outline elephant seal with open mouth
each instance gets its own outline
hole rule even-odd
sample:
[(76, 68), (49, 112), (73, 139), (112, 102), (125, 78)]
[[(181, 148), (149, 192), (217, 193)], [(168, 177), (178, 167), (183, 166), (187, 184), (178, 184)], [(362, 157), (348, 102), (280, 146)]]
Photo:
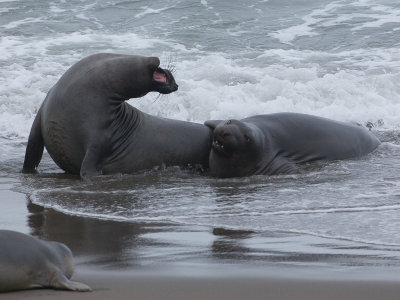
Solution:
[(170, 71), (160, 68), (159, 58), (128, 55), (110, 54), (96, 54), (81, 60), (71, 67), (59, 80), (49, 92), (38, 112), (31, 129), (25, 156), (23, 171), (28, 172), (35, 171), (41, 159), (44, 147), (58, 166), (67, 172), (81, 176), (120, 173), (133, 173), (161, 165), (172, 166), (201, 165), (208, 167), (208, 156), (211, 145), (211, 130), (202, 124), (160, 118), (141, 112), (124, 101), (132, 98), (141, 97), (152, 91), (167, 94), (176, 91), (178, 87)]

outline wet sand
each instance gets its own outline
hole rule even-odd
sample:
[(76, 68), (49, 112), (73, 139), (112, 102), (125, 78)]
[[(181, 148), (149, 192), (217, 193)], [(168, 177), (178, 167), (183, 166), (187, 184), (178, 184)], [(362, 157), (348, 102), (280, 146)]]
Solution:
[[(395, 272), (384, 277), (375, 274), (371, 268), (367, 277), (362, 272), (348, 273), (346, 267), (340, 271), (331, 273), (321, 268), (307, 266), (289, 267), (269, 262), (270, 269), (260, 257), (261, 267), (254, 267), (254, 257), (249, 259), (253, 264), (247, 264), (243, 257), (249, 254), (246, 249), (240, 248), (239, 244), (221, 243), (220, 238), (230, 237), (229, 242), (251, 235), (251, 232), (233, 232), (215, 229), (209, 233), (194, 229), (183, 234), (184, 243), (194, 243), (191, 247), (187, 246), (180, 248), (173, 244), (165, 244), (156, 237), (154, 246), (149, 236), (170, 235), (179, 231), (179, 227), (170, 227), (164, 224), (149, 224), (112, 222), (83, 217), (70, 216), (32, 204), (24, 194), (13, 191), (13, 186), (19, 182), (15, 179), (3, 177), (0, 183), (0, 209), (4, 213), (0, 221), (1, 228), (21, 231), (48, 240), (56, 240), (67, 244), (75, 254), (76, 270), (72, 280), (84, 282), (93, 288), (93, 292), (85, 293), (39, 289), (4, 293), (0, 294), (0, 299), (172, 299), (364, 299), (400, 299), (400, 279)], [(207, 243), (207, 239), (216, 235), (218, 241), (205, 248), (196, 243), (196, 234)], [(181, 251), (192, 251), (188, 256)]]
[(42, 289), (14, 292), (2, 294), (0, 298), (5, 300), (18, 299), (132, 299), (227, 299), (317, 299), (350, 299), (354, 300), (383, 299), (400, 299), (400, 283), (388, 281), (321, 280), (265, 277), (226, 277), (220, 278), (212, 276), (208, 277), (193, 277), (167, 276), (130, 274), (114, 272), (106, 272), (84, 271), (73, 278), (88, 284), (93, 288), (92, 292), (83, 293)]

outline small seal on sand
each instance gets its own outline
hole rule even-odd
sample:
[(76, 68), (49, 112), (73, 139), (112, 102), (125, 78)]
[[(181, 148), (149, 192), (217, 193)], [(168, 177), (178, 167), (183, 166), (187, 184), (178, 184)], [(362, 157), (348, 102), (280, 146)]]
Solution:
[(71, 281), (69, 280), (73, 273), (73, 258), (70, 249), (62, 243), (41, 240), (34, 237), (13, 231), (5, 230), (0, 230), (0, 292), (27, 289), (37, 287), (43, 287), (76, 291), (91, 291), (90, 287), (82, 283)]

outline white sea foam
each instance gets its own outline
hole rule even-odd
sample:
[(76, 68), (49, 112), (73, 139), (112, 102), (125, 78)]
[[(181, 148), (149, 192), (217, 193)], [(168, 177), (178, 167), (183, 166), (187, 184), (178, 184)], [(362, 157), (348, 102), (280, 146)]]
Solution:
[(54, 5), (50, 5), (50, 11), (57, 14), (60, 13), (66, 12), (66, 9), (63, 9), (58, 6)]
[(148, 7), (142, 7), (143, 11), (142, 12), (135, 15), (136, 18), (140, 18), (147, 15), (152, 14), (158, 14), (162, 12), (171, 8), (173, 7), (165, 7), (156, 9)]
[(398, 100), (400, 93), (397, 83), (400, 78), (400, 73), (394, 74), (382, 74), (368, 75), (364, 72), (356, 71), (340, 70), (332, 74), (319, 74), (317, 67), (301, 68), (296, 68), (278, 65), (253, 67), (240, 65), (236, 62), (218, 55), (200, 57), (196, 60), (186, 60), (180, 62), (176, 76), (177, 81), (180, 85), (180, 90), (166, 99), (161, 99), (154, 103), (142, 100), (135, 100), (131, 103), (148, 112), (169, 117), (200, 122), (209, 119), (241, 118), (256, 114), (280, 112), (285, 111), (309, 113), (344, 121), (353, 121), (363, 123), (370, 121), (384, 120), (385, 126), (392, 127), (399, 126), (397, 117), (400, 112), (400, 104)]
[[(283, 43), (290, 44), (299, 37), (320, 35), (319, 28), (328, 28), (340, 25), (350, 26), (350, 24), (354, 24), (351, 30), (354, 31), (359, 31), (368, 28), (377, 28), (387, 24), (400, 24), (400, 9), (378, 4), (374, 1), (356, 1), (349, 3), (342, 1), (333, 1), (325, 6), (314, 10), (301, 18), (302, 23), (278, 30), (269, 34)], [(345, 6), (350, 7), (354, 7), (354, 10), (341, 11)], [(361, 24), (356, 26), (355, 24)]]
[[(201, 0), (200, 2), (205, 8), (209, 10), (213, 9), (213, 7), (209, 5), (208, 1), (206, 0)], [(216, 16), (219, 17), (219, 13), (216, 13)]]
[[(377, 28), (389, 23), (394, 24), (400, 24), (400, 9), (393, 9), (393, 7), (368, 3), (368, 5), (364, 4), (355, 3), (354, 6), (363, 7), (365, 10), (365, 12), (361, 12), (348, 14), (339, 14), (331, 18), (327, 21), (320, 22), (323, 27), (329, 27), (336, 26), (342, 24), (351, 24), (355, 20), (363, 20), (360, 25), (351, 27), (351, 31), (357, 31), (369, 28)], [(357, 21), (356, 24), (361, 22)]]
[(26, 18), (26, 19), (14, 21), (15, 22), (11, 22), (5, 25), (2, 25), (3, 28), (10, 29), (16, 28), (22, 25), (24, 25), (32, 23), (39, 23), (43, 21), (45, 19), (41, 18)]
[(384, 25), (389, 23), (398, 24), (400, 23), (400, 10), (393, 10), (393, 8), (391, 8), (379, 5), (380, 6), (373, 6), (372, 11), (376, 12), (376, 14), (372, 14), (366, 15), (363, 17), (368, 17), (374, 19), (371, 21), (366, 22), (363, 24), (355, 27), (351, 30), (358, 31), (356, 30), (361, 30), (367, 28), (373, 28), (380, 27)]
[(313, 10), (310, 14), (306, 15), (302, 18), (303, 23), (293, 26), (279, 30), (270, 34), (273, 37), (279, 39), (283, 43), (290, 43), (298, 37), (303, 36), (314, 36), (318, 34), (314, 30), (315, 25), (321, 22), (321, 19), (325, 18), (331, 15), (332, 11), (336, 10), (344, 5), (343, 3), (338, 3), (334, 2), (329, 4), (322, 8)]
[(71, 51), (60, 51), (52, 58), (56, 61), (61, 59), (68, 59), (66, 63), (74, 61), (77, 57), (82, 57), (83, 51), (88, 48), (107, 49), (110, 51), (119, 51), (117, 49), (127, 52), (128, 48), (132, 52), (141, 49), (145, 49), (155, 47), (155, 45), (163, 45), (167, 43), (156, 39), (141, 37), (135, 33), (113, 34), (102, 34), (89, 31), (83, 32), (76, 32), (69, 34), (60, 34), (39, 40), (35, 37), (8, 36), (0, 38), (0, 46), (1, 60), (17, 59), (29, 55), (35, 60), (52, 59), (46, 54), (50, 51), (57, 47), (61, 49), (63, 48), (74, 49)]
[(400, 205), (385, 205), (381, 206), (375, 206), (367, 207), (369, 206), (361, 207), (363, 206), (357, 207), (343, 207), (312, 209), (303, 209), (287, 211), (280, 211), (265, 213), (262, 215), (283, 215), (306, 214), (318, 214), (341, 213), (349, 213), (360, 212), (383, 211), (387, 211), (400, 210)]
[[(312, 114), (344, 121), (358, 122), (364, 124), (369, 121), (376, 122), (383, 119), (384, 128), (399, 128), (398, 115), (400, 115), (400, 88), (397, 84), (400, 80), (400, 73), (367, 74), (363, 71), (339, 70), (334, 73), (320, 74), (318, 66), (299, 68), (281, 65), (247, 66), (239, 61), (230, 60), (220, 54), (200, 56), (194, 60), (182, 59), (177, 65), (178, 70), (175, 76), (180, 87), (178, 92), (154, 101), (155, 94), (150, 94), (143, 99), (130, 100), (131, 104), (146, 112), (165, 117), (200, 122), (210, 119), (242, 118), (252, 115), (288, 111)], [(30, 124), (46, 93), (68, 67), (82, 57), (81, 53), (74, 52), (61, 54), (54, 57), (44, 55), (53, 45), (58, 46), (62, 43), (89, 43), (96, 40), (97, 44), (110, 39), (115, 44), (135, 43), (128, 39), (136, 35), (114, 36), (77, 35), (57, 39), (26, 43), (22, 40), (3, 38), (0, 43), (6, 51), (10, 57), (21, 56), (29, 52), (38, 54), (38, 61), (24, 67), (25, 61), (4, 66), (0, 78), (0, 127), (2, 132), (17, 134), (23, 137), (27, 137), (29, 125), (22, 126), (16, 124)], [(375, 62), (360, 61), (354, 63), (375, 65), (384, 64), (384, 55), (376, 54), (377, 58)], [(160, 41), (143, 40), (142, 46), (146, 48)], [(6, 122), (10, 118), (20, 118), (20, 122)], [(292, 56), (301, 55), (294, 53), (284, 53)], [(142, 42), (139, 37), (136, 47)], [(399, 61), (392, 61), (393, 65), (397, 65)]]

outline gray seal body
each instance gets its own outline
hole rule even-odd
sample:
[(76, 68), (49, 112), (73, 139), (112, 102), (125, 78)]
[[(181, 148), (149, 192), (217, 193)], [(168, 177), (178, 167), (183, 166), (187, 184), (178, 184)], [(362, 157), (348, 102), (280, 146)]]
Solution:
[(293, 113), (278, 113), (272, 114), (252, 116), (241, 120), (230, 120), (226, 121), (216, 120), (205, 121), (205, 125), (213, 129), (213, 143), (209, 158), (210, 174), (217, 177), (237, 177), (258, 174), (285, 174), (295, 172), (298, 164), (318, 160), (335, 160), (359, 157), (367, 154), (376, 149), (380, 142), (373, 134), (362, 127), (315, 116)]
[(5, 230), (0, 230), (0, 292), (25, 289), (37, 287), (46, 287), (58, 289), (64, 289), (76, 291), (91, 291), (90, 287), (82, 283), (70, 281), (73, 271), (73, 259), (72, 254), (68, 247), (61, 243), (41, 240), (34, 237), (13, 231)]
[(159, 58), (128, 55), (110, 54), (95, 54), (80, 61), (71, 67), (59, 80), (49, 92), (37, 114), (31, 130), (26, 151), (23, 170), (27, 172), (35, 171), (41, 159), (44, 146), (57, 165), (67, 172), (72, 174), (91, 175), (121, 173), (133, 173), (160, 165), (201, 165), (208, 166), (208, 154), (211, 147), (211, 130), (202, 124), (159, 118), (144, 113), (124, 102), (130, 98), (141, 97), (152, 91), (166, 94), (176, 91), (178, 87), (171, 73), (159, 67)]

